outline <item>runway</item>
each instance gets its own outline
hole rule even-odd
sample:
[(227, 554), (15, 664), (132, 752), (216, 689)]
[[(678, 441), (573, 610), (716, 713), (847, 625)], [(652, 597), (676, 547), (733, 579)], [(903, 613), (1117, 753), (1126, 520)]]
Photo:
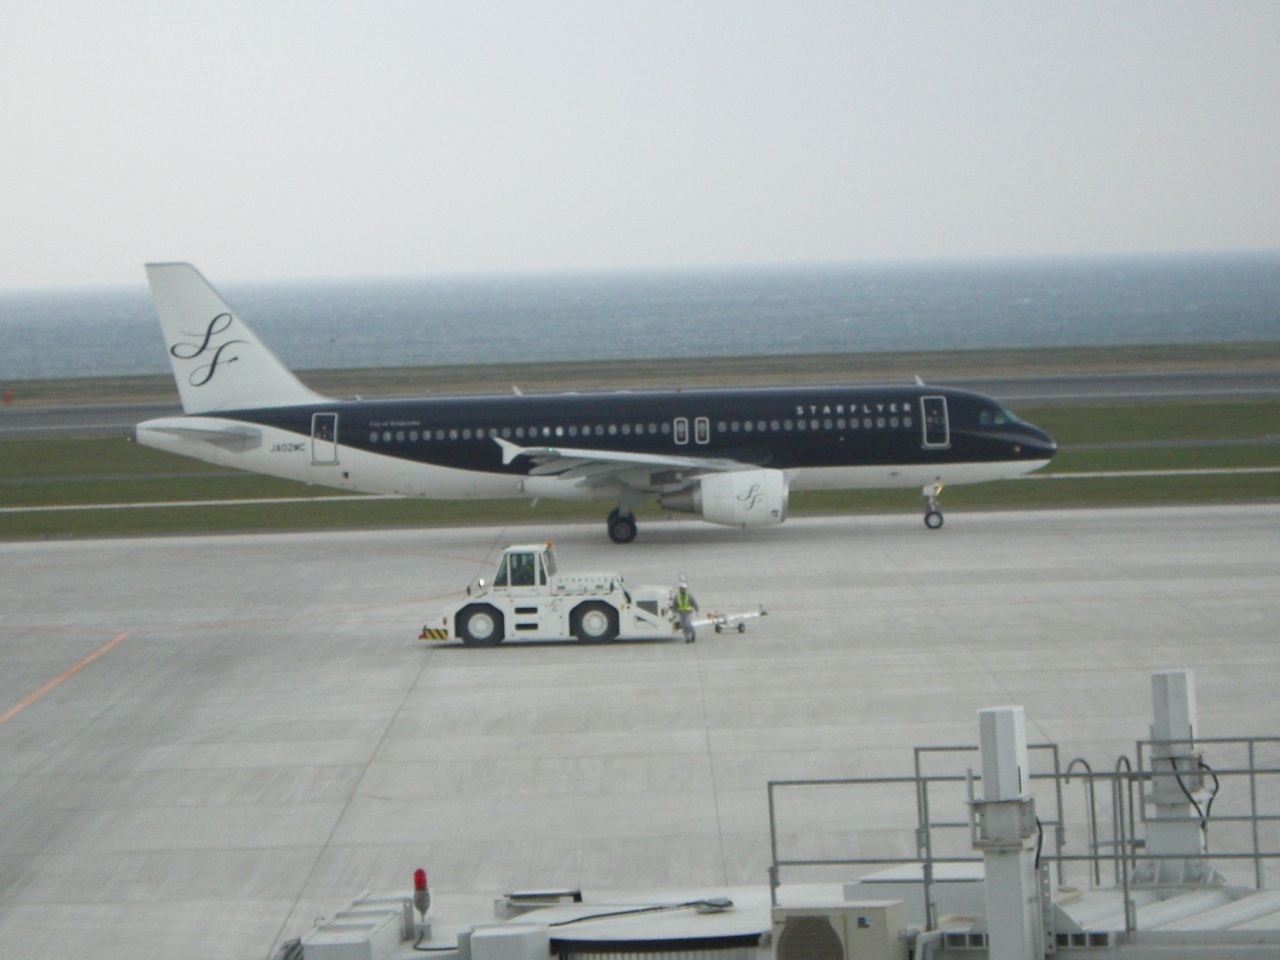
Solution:
[[(1064, 760), (1081, 754), (1106, 767), (1148, 733), (1151, 671), (1184, 666), (1197, 671), (1201, 736), (1275, 734), (1280, 716), (1280, 505), (951, 514), (943, 531), (926, 531), (916, 514), (794, 519), (778, 529), (734, 532), (691, 522), (651, 522), (629, 548), (609, 545), (596, 524), (0, 543), (0, 717), (0, 953), (32, 958), (259, 958), (364, 890), (405, 889), (415, 866), (431, 872), (436, 916), (486, 910), (493, 895), (527, 886), (627, 887), (763, 883), (769, 858), (765, 783), (772, 778), (909, 775), (913, 745), (975, 742), (978, 708), (1023, 703), (1032, 739), (1060, 742)], [(423, 622), (509, 542), (554, 539), (564, 570), (622, 570), (630, 583), (670, 583), (683, 571), (704, 608), (768, 608), (746, 635), (704, 633), (696, 643), (530, 644), (484, 649), (427, 646), (414, 639)], [(857, 812), (847, 811), (849, 839), (858, 841)]]
[[(1139, 374), (1117, 374), (941, 379), (936, 384), (975, 390), (1014, 406), (1076, 403), (1141, 402), (1184, 400), (1265, 400), (1280, 397), (1280, 371), (1251, 371)], [(0, 409), (0, 440), (65, 436), (104, 436), (129, 434), (137, 423), (147, 419), (181, 415), (181, 407), (175, 403), (122, 405), (19, 407)]]

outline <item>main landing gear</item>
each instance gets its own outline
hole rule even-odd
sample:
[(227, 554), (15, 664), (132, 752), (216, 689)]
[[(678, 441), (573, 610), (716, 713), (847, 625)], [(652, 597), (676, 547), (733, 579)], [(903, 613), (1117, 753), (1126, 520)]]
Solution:
[(938, 529), (943, 526), (944, 518), (942, 513), (938, 506), (938, 497), (944, 487), (940, 482), (923, 487), (923, 495), (927, 501), (924, 516), (924, 524), (930, 529)]
[(607, 518), (607, 526), (609, 537), (614, 543), (623, 544), (633, 541), (636, 537), (637, 527), (633, 516), (630, 512), (624, 513), (619, 509), (614, 509)]

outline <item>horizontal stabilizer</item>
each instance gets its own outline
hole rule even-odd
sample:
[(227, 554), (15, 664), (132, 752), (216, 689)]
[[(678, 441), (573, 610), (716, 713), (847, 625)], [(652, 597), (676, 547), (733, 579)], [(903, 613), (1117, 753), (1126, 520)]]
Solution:
[(262, 443), (262, 430), (232, 421), (218, 420), (204, 420), (200, 418), (174, 418), (151, 420), (138, 424), (134, 433), (150, 431), (188, 439), (206, 442), (232, 452), (240, 453), (260, 447)]
[(146, 264), (148, 280), (185, 414), (198, 414), (229, 410), (316, 404), (326, 400), (303, 385), (254, 334), (191, 264), (183, 263)]

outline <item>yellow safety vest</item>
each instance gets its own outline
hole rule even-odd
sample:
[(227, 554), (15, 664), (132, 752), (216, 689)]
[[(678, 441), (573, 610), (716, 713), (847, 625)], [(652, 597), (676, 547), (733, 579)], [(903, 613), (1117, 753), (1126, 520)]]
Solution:
[(686, 591), (682, 590), (677, 593), (676, 602), (678, 612), (692, 612), (693, 608), (691, 595)]

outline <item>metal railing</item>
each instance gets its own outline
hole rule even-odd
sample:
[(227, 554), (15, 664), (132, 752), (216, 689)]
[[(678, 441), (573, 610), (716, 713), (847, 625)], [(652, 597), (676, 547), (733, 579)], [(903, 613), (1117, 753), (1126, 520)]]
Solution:
[[(1243, 765), (1215, 768), (1202, 764), (1218, 785), (1203, 808), (1183, 785), (1203, 832), (1204, 859), (1229, 863), (1252, 860), (1255, 889), (1266, 888), (1265, 863), (1280, 859), (1280, 849), (1263, 849), (1262, 826), (1280, 821), (1280, 813), (1262, 812), (1259, 802), (1259, 780), (1280, 776), (1280, 767), (1258, 765), (1259, 748), (1268, 745), (1280, 751), (1280, 737), (1200, 739), (1192, 741), (1138, 741), (1136, 765), (1122, 755), (1111, 771), (1096, 771), (1082, 758), (1073, 759), (1063, 770), (1056, 743), (1028, 744), (1028, 753), (1048, 756), (1050, 771), (1031, 774), (1032, 793), (1049, 800), (1049, 816), (1039, 816), (1042, 841), (1049, 840), (1037, 853), (1037, 866), (1056, 871), (1059, 886), (1066, 883), (1068, 866), (1084, 865), (1089, 887), (1101, 887), (1103, 867), (1110, 862), (1114, 885), (1122, 891), (1126, 932), (1133, 932), (1137, 925), (1133, 898), (1134, 878), (1141, 864), (1188, 860), (1187, 855), (1155, 854), (1147, 850), (1140, 828), (1147, 823), (1153, 782), (1174, 774), (1154, 767), (1155, 749), (1175, 746), (1237, 748), (1243, 751)], [(776, 905), (783, 870), (806, 868), (883, 868), (915, 864), (920, 868), (924, 913), (929, 928), (936, 927), (935, 867), (945, 864), (982, 863), (980, 855), (939, 854), (940, 840), (947, 832), (971, 829), (969, 810), (963, 820), (937, 817), (935, 797), (939, 787), (981, 780), (974, 772), (934, 774), (925, 771), (928, 756), (977, 753), (977, 746), (916, 747), (913, 776), (769, 781), (768, 786), (771, 864), (769, 871), (772, 904)], [(779, 800), (785, 791), (812, 788), (872, 788), (909, 788), (915, 799), (914, 857), (781, 857), (778, 820)], [(1082, 853), (1068, 852), (1065, 789), (1074, 782), (1081, 782), (1085, 839)], [(1207, 842), (1210, 825), (1248, 824), (1248, 850), (1211, 850)], [(1247, 780), (1247, 802), (1242, 812), (1213, 811), (1213, 801), (1231, 783)], [(1099, 787), (1103, 787), (1110, 824), (1099, 818)]]

